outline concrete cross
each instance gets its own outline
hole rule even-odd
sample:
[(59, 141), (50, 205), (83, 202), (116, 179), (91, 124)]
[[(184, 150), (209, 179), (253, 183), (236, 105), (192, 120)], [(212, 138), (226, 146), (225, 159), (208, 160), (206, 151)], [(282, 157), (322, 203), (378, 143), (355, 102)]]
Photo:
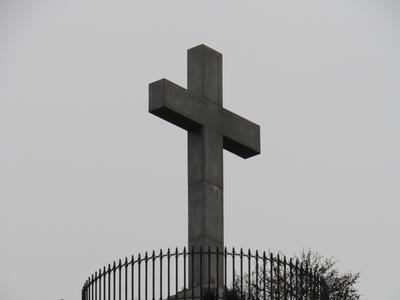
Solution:
[(149, 85), (149, 112), (188, 131), (188, 170), (189, 218), (188, 239), (189, 249), (193, 248), (207, 250), (209, 246), (215, 251), (217, 246), (221, 252), (224, 246), (223, 209), (223, 148), (243, 158), (248, 158), (260, 153), (260, 127), (256, 124), (249, 121), (223, 108), (222, 103), (222, 54), (204, 45), (200, 45), (188, 50), (188, 71), (187, 76), (188, 88), (185, 89), (165, 79), (154, 82)]
[(256, 124), (249, 121), (223, 108), (222, 103), (222, 54), (204, 45), (200, 45), (188, 50), (188, 69), (187, 78), (188, 86), (187, 90), (165, 79), (154, 82), (149, 85), (149, 112), (188, 131), (188, 154), (189, 214), (189, 248), (202, 246), (205, 250), (209, 247), (223, 249), (224, 245), (223, 238), (223, 148), (243, 158), (248, 158), (260, 153), (260, 127)]

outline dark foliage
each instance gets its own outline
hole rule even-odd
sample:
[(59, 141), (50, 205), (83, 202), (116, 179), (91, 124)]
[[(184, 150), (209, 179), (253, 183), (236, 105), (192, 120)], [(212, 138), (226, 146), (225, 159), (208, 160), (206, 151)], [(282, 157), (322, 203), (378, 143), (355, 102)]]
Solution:
[(314, 253), (309, 250), (308, 252), (303, 251), (299, 256), (298, 259), (310, 267), (315, 269), (324, 277), (329, 288), (330, 298), (332, 300), (356, 300), (361, 298), (358, 290), (356, 286), (360, 276), (360, 273), (354, 273), (350, 272), (342, 273), (337, 269), (337, 260), (331, 257), (329, 258), (323, 258), (319, 253)]
[[(292, 261), (305, 270), (310, 270), (321, 275), (324, 278), (329, 290), (329, 300), (357, 300), (361, 298), (356, 285), (361, 274), (351, 272), (341, 273), (337, 268), (337, 261), (333, 258), (326, 258), (309, 250), (303, 252), (292, 259)], [(275, 269), (273, 273), (266, 273), (264, 279), (264, 274), (261, 272), (258, 273), (258, 278), (255, 272), (251, 272), (250, 277), (250, 287), (248, 274), (244, 274), (243, 283), (242, 287), (238, 276), (232, 289), (237, 295), (229, 295), (231, 299), (235, 300), (240, 299), (237, 291), (242, 291), (244, 299), (264, 299), (263, 291), (257, 287), (263, 286), (263, 282), (267, 283), (266, 287), (267, 293), (266, 299), (271, 299), (271, 294), (277, 296), (277, 291), (282, 290), (283, 285), (291, 285), (288, 281), (284, 282), (283, 277), (282, 270), (278, 271)], [(285, 297), (296, 299), (306, 299), (304, 295), (299, 292), (303, 289), (298, 287), (295, 289), (286, 288), (286, 294), (280, 294), (280, 299), (286, 299)], [(312, 295), (308, 295), (307, 299), (314, 299)]]

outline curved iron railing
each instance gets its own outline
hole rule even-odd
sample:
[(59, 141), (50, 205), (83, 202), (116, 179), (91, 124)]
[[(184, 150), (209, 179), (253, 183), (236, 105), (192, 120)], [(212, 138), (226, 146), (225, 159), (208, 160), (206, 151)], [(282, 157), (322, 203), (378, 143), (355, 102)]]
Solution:
[(146, 252), (144, 256), (131, 257), (117, 263), (110, 264), (89, 277), (82, 288), (82, 300), (147, 300), (180, 299), (189, 300), (200, 299), (265, 300), (280, 299), (325, 300), (329, 299), (327, 286), (324, 280), (317, 272), (297, 261), (270, 254), (240, 250), (228, 252), (226, 248), (222, 252), (218, 249), (212, 250), (186, 251), (186, 247), (180, 253), (176, 247), (175, 251), (161, 251), (157, 254), (153, 251), (151, 255)]

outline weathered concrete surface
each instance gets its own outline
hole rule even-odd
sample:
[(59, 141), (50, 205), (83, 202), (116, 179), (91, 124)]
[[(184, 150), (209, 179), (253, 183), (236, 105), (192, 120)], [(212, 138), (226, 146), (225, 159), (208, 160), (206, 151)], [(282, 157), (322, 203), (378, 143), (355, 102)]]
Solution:
[[(178, 126), (188, 131), (188, 171), (189, 217), (188, 238), (189, 250), (193, 248), (197, 251), (201, 248), (206, 251), (210, 246), (214, 251), (217, 247), (222, 251), (224, 247), (223, 182), (223, 148), (245, 158), (260, 154), (260, 126), (227, 110), (222, 107), (222, 54), (204, 45), (201, 45), (188, 50), (188, 89), (183, 88), (165, 79), (154, 82), (149, 85), (149, 111), (153, 114)], [(215, 283), (216, 272), (210, 272), (211, 279), (207, 277), (208, 264), (203, 262), (202, 270), (204, 271), (201, 279), (203, 283), (210, 281)], [(199, 286), (200, 282), (199, 272), (194, 272), (194, 278), (195, 286)], [(219, 275), (222, 283), (223, 260), (218, 263)], [(212, 261), (210, 267), (212, 271), (217, 269), (216, 261)], [(194, 262), (194, 269), (199, 270), (199, 262)], [(189, 276), (193, 272), (189, 271)]]

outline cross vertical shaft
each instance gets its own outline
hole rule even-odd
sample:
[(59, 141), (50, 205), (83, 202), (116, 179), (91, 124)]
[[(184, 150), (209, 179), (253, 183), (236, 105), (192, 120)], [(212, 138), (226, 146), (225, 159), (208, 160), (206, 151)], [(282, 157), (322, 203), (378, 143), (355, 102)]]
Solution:
[[(189, 213), (188, 244), (190, 249), (197, 251), (201, 248), (206, 252), (209, 246), (214, 252), (217, 248), (222, 252), (224, 247), (223, 224), (223, 136), (210, 128), (203, 126), (188, 132), (188, 203)], [(202, 45), (188, 50), (188, 90), (194, 94), (206, 98), (222, 108), (222, 54)], [(215, 281), (216, 260), (211, 263), (212, 278), (207, 278), (207, 272), (203, 273), (202, 282)], [(219, 264), (220, 282), (223, 283), (223, 264), (221, 259)], [(200, 275), (195, 272), (194, 281), (197, 287), (200, 283)], [(208, 265), (203, 263), (202, 270), (207, 271)], [(199, 268), (199, 262), (195, 262), (197, 271)]]
[[(213, 250), (217, 247), (222, 251), (224, 246), (223, 237), (223, 139), (222, 135), (205, 126), (203, 126), (188, 132), (188, 154), (189, 228), (189, 248), (199, 249), (201, 246), (204, 251), (210, 246)], [(188, 50), (188, 90), (193, 93), (208, 99), (219, 106), (222, 106), (222, 55), (219, 53), (205, 46), (199, 46)]]

